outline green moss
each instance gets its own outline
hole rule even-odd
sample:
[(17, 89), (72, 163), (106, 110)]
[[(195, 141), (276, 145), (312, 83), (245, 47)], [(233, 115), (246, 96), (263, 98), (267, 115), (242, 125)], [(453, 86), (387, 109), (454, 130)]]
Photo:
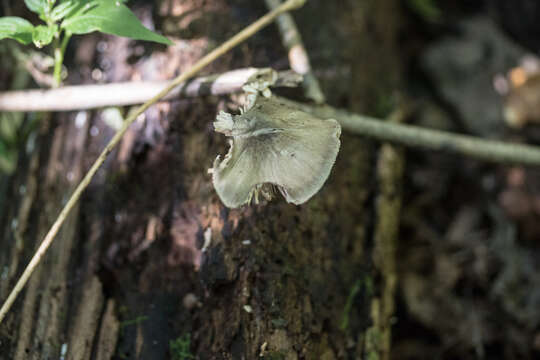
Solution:
[(349, 315), (352, 309), (354, 300), (358, 293), (363, 289), (366, 295), (366, 297), (370, 297), (373, 293), (373, 281), (371, 277), (366, 275), (362, 278), (357, 280), (353, 285), (349, 293), (343, 312), (342, 320), (340, 326), (340, 330), (344, 331), (348, 328), (349, 322)]
[(129, 326), (133, 325), (137, 325), (147, 320), (148, 318), (148, 316), (142, 315), (140, 316), (138, 316), (132, 319), (127, 320), (120, 322), (119, 327), (120, 325), (120, 336), (122, 337), (124, 333), (124, 329)]
[(285, 360), (285, 354), (279, 351), (274, 351), (266, 353), (262, 359), (267, 360)]
[(123, 327), (127, 326), (141, 323), (149, 318), (148, 317), (148, 316), (143, 315), (141, 316), (137, 316), (136, 318), (129, 320), (124, 321), (120, 323), (120, 326)]
[(276, 328), (285, 328), (287, 324), (287, 322), (285, 319), (281, 318), (271, 319), (271, 324)]
[(190, 333), (186, 333), (174, 340), (169, 340), (169, 349), (172, 360), (178, 360), (195, 359), (195, 357), (190, 351), (191, 344), (190, 337)]
[(429, 22), (440, 22), (442, 15), (442, 13), (437, 4), (435, 0), (408, 0), (407, 3), (409, 7), (426, 21)]
[(369, 328), (366, 332), (366, 360), (379, 360), (380, 358), (381, 345), (382, 335), (380, 331), (374, 326)]
[(384, 118), (388, 117), (395, 108), (396, 106), (396, 101), (395, 97), (387, 94), (388, 93), (384, 93), (378, 95), (374, 111), (374, 115), (379, 117)]

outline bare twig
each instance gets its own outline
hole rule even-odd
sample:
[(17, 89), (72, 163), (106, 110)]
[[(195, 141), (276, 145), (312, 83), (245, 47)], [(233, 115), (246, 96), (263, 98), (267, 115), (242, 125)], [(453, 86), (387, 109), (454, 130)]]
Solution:
[(123, 125), (113, 137), (77, 187), (55, 221), (24, 271), (0, 309), (0, 324), (18, 295), (22, 290), (34, 270), (40, 262), (71, 210), (79, 200), (81, 195), (88, 185), (99, 168), (103, 163), (108, 155), (120, 141), (122, 137), (129, 127), (137, 118), (141, 114), (152, 105), (161, 99), (177, 86), (191, 78), (209, 64), (216, 59), (223, 55), (273, 21), (276, 17), (285, 12), (301, 7), (305, 2), (305, 0), (288, 0), (283, 5), (260, 18), (198, 61), (193, 67), (177, 77), (164, 89), (151, 99), (142, 105), (135, 111), (124, 121)]
[[(306, 96), (319, 104), (325, 103), (325, 98), (318, 81), (312, 71), (308, 55), (306, 50), (303, 44), (301, 36), (291, 14), (285, 13), (276, 18), (276, 22), (281, 34), (284, 46), (288, 49), (289, 62), (292, 69), (296, 72), (304, 76), (303, 86)], [(266, 4), (269, 9), (275, 9), (281, 5), (281, 0), (265, 0)]]
[(22, 51), (18, 44), (7, 44), (6, 50), (26, 69), (38, 85), (46, 87), (52, 87), (54, 83), (53, 76), (46, 73), (47, 68), (53, 65), (54, 59), (49, 56), (43, 54), (43, 53), (31, 50), (29, 51)]
[(37, 84), (41, 86), (50, 87), (53, 85), (54, 81), (52, 76), (45, 73), (39, 70), (34, 64), (31, 60), (29, 60), (23, 63), (25, 68), (30, 74)]
[(497, 141), (487, 140), (472, 136), (462, 135), (437, 130), (427, 129), (410, 125), (385, 122), (378, 119), (360, 115), (341, 110), (328, 106), (312, 106), (281, 98), (283, 102), (301, 109), (322, 118), (335, 118), (346, 131), (382, 141), (386, 141), (411, 147), (418, 147), (432, 150), (452, 152), (487, 161), (502, 163), (510, 163), (540, 166), (540, 147)]
[[(391, 354), (392, 320), (395, 315), (395, 295), (397, 283), (396, 255), (402, 202), (402, 187), (405, 164), (405, 153), (403, 147), (385, 143), (381, 146), (377, 163), (377, 173), (379, 193), (376, 202), (376, 218), (374, 234), (373, 262), (381, 275), (382, 288), (376, 300), (380, 302), (377, 307), (380, 312), (376, 326), (379, 333), (379, 351), (382, 360), (389, 360)], [(389, 117), (388, 122), (397, 123), (404, 122), (410, 114), (409, 108), (399, 108)]]
[[(42, 90), (27, 90), (0, 92), (0, 111), (68, 111), (89, 109), (110, 106), (120, 106), (140, 104), (148, 100), (171, 83), (171, 81), (147, 81), (143, 82), (131, 82), (69, 86), (54, 89)], [(271, 70), (267, 68), (246, 68), (231, 71), (216, 75), (200, 77), (181, 84), (166, 95), (162, 100), (169, 100), (181, 97), (192, 97), (206, 95), (219, 95), (228, 94), (242, 90), (242, 86), (252, 77)], [(287, 71), (278, 73), (278, 83), (287, 81), (290, 75)]]

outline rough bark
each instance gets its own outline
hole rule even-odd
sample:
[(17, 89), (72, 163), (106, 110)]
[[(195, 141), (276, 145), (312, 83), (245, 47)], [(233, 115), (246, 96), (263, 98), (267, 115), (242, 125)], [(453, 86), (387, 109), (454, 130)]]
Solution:
[[(325, 188), (304, 206), (292, 206), (279, 199), (269, 203), (235, 210), (224, 209), (214, 192), (207, 171), (216, 155), (226, 153), (226, 139), (213, 133), (209, 123), (222, 103), (210, 99), (162, 104), (147, 111), (145, 121), (133, 127), (92, 184), (77, 211), (73, 213), (0, 330), (0, 359), (35, 359), (59, 358), (63, 353), (66, 359), (183, 359), (192, 354), (201, 359), (343, 359), (373, 358), (384, 355), (388, 345), (373, 343), (377, 332), (388, 330), (394, 279), (383, 280), (382, 291), (374, 276), (385, 264), (372, 264), (372, 250), (378, 247), (371, 233), (377, 216), (372, 206), (375, 163), (371, 144), (360, 138), (344, 134), (339, 157)], [(7, 269), (7, 276), (0, 279), (0, 299), (4, 298), (75, 184), (113, 132), (95, 113), (80, 113), (89, 119), (82, 126), (69, 114), (44, 123), (34, 151), (22, 158), (18, 170), (7, 188), (8, 200), (1, 214), (0, 269)], [(310, 37), (306, 31), (306, 47), (328, 46), (328, 51), (313, 51), (318, 57), (340, 55), (327, 61), (337, 68), (352, 68), (352, 83), (341, 85), (339, 92), (330, 91), (329, 101), (354, 104), (352, 110), (372, 110), (376, 102), (365, 94), (387, 94), (397, 82), (399, 70), (388, 71), (386, 64), (381, 64), (377, 74), (391, 74), (387, 81), (371, 83), (362, 74), (367, 61), (359, 61), (360, 55), (378, 48), (377, 59), (395, 55), (395, 27), (390, 27), (389, 46), (381, 48), (361, 37), (367, 25), (357, 18), (389, 24), (383, 15), (374, 18), (353, 0), (341, 8), (331, 2), (316, 4), (305, 10), (305, 17), (330, 13), (336, 17)], [(237, 53), (216, 66), (220, 70), (243, 66), (269, 51), (286, 54), (277, 38), (261, 37), (265, 49)], [(126, 44), (120, 40), (109, 43), (108, 51), (121, 63), (127, 63)], [(349, 37), (360, 36), (361, 40), (319, 45), (317, 41), (332, 36)], [(390, 2), (371, 2), (370, 12), (382, 14)], [(383, 301), (382, 322), (375, 321), (374, 301)], [(194, 39), (193, 59), (203, 52), (205, 47)], [(188, 67), (191, 60), (181, 57), (167, 59)], [(217, 25), (230, 28), (222, 36), (235, 31), (235, 26), (223, 20)], [(323, 79), (323, 87), (334, 89), (335, 78)], [(391, 222), (389, 240), (395, 239), (396, 222)], [(207, 5), (191, 2), (196, 10)], [(216, 0), (216, 11), (225, 4)], [(13, 219), (19, 221), (13, 232)], [(21, 195), (21, 185), (28, 190)]]

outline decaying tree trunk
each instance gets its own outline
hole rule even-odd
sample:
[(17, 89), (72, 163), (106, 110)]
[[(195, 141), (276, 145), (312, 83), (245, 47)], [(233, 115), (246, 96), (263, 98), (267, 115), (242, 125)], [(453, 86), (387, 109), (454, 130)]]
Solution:
[[(328, 181), (320, 193), (303, 206), (292, 206), (279, 199), (269, 203), (230, 211), (222, 206), (214, 192), (207, 171), (216, 155), (226, 153), (226, 139), (213, 133), (210, 123), (221, 103), (208, 99), (174, 102), (154, 107), (131, 129), (91, 185), (78, 208), (70, 216), (50, 250), (0, 329), (0, 359), (189, 359), (191, 354), (201, 359), (335, 359), (388, 358), (395, 275), (393, 260), (400, 199), (399, 185), (402, 160), (399, 151), (388, 148), (378, 161), (380, 183), (376, 185), (376, 155), (368, 141), (343, 133), (340, 155)], [(44, 119), (33, 149), (21, 158), (17, 173), (11, 179), (1, 214), (0, 265), (0, 299), (4, 299), (64, 202), (113, 132), (99, 113), (84, 112)], [(397, 20), (386, 16), (399, 12), (392, 1), (366, 1), (367, 9), (351, 0), (343, 6), (328, 2), (310, 5), (298, 15), (314, 65), (328, 63), (328, 72), (352, 71), (322, 80), (324, 88), (340, 89), (329, 96), (329, 102), (347, 102), (355, 111), (374, 111), (376, 101), (364, 94), (390, 94), (399, 82), (399, 67), (390, 68), (379, 59), (396, 56)], [(215, 71), (245, 66), (267, 52), (285, 55), (273, 28), (262, 49), (246, 52), (259, 42), (254, 41), (214, 67)], [(206, 49), (194, 39), (191, 46), (193, 58), (161, 56), (187, 67)], [(118, 59), (128, 48), (123, 40), (111, 40), (108, 49), (124, 66), (128, 56)], [(327, 24), (313, 23), (311, 15), (333, 14)], [(227, 35), (237, 29), (224, 19), (219, 24)], [(224, 14), (234, 13), (218, 0), (215, 7)], [(321, 27), (310, 36), (309, 25)], [(328, 42), (328, 35), (344, 40)], [(239, 1), (241, 10), (252, 5)], [(335, 85), (346, 78), (353, 83)], [(363, 56), (376, 50), (376, 57)], [(374, 43), (371, 36), (380, 36)]]

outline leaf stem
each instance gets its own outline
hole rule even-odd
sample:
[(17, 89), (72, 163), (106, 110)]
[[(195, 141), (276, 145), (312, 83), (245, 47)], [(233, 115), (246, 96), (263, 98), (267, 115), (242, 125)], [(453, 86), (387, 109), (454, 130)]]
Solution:
[(55, 43), (54, 50), (54, 70), (53, 74), (54, 82), (53, 87), (56, 88), (60, 86), (62, 80), (61, 77), (62, 68), (64, 57), (65, 51), (72, 34), (65, 32), (60, 45), (59, 42), (58, 37), (55, 38), (54, 45)]

